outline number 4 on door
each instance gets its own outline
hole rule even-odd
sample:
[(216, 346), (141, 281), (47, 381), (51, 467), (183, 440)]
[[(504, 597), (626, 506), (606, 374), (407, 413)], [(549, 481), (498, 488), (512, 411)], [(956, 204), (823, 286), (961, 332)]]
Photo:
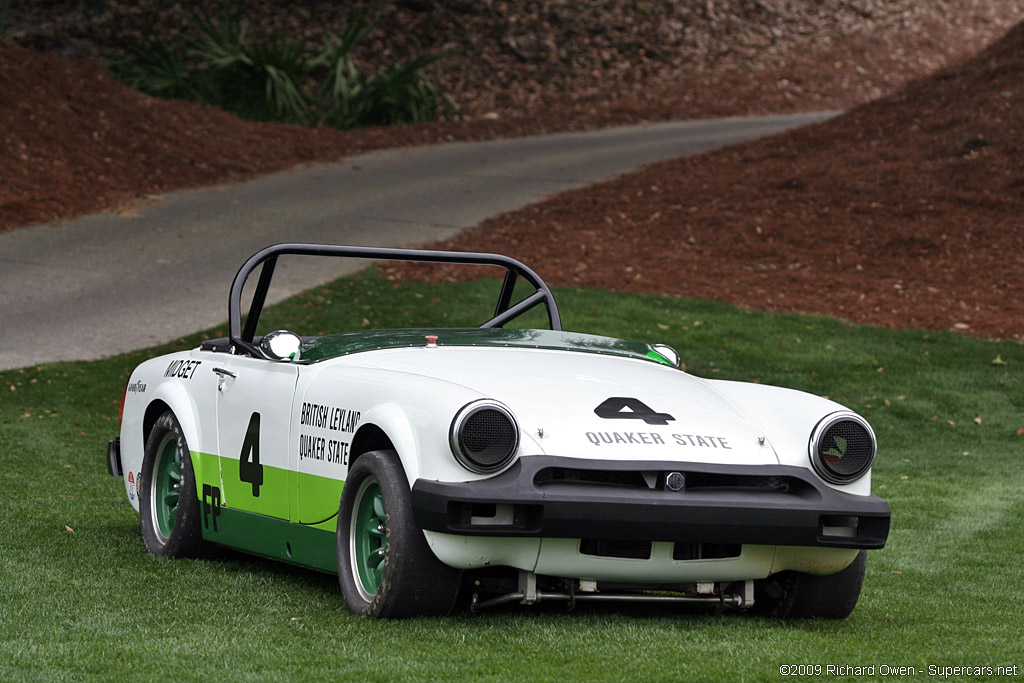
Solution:
[(259, 497), (260, 488), (263, 483), (263, 467), (260, 463), (259, 433), (260, 429), (260, 413), (253, 412), (243, 442), (239, 460), (239, 477), (240, 481), (252, 484), (252, 497)]

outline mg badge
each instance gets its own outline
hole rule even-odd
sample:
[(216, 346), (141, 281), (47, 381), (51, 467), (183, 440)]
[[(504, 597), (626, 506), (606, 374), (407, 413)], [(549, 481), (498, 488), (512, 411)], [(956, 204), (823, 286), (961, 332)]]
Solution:
[(666, 477), (666, 487), (672, 491), (679, 491), (685, 486), (685, 476), (679, 472), (671, 472)]

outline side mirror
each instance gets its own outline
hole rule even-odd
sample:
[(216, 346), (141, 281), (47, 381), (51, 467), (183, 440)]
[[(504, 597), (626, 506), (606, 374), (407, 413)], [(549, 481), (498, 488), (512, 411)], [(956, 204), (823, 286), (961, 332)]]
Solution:
[(677, 368), (680, 368), (681, 363), (681, 359), (677, 351), (672, 347), (666, 344), (652, 344), (651, 348), (665, 359), (672, 365)]
[(299, 348), (301, 344), (301, 339), (297, 334), (284, 330), (276, 330), (265, 335), (260, 342), (260, 349), (269, 359), (277, 361), (291, 361), (298, 360), (300, 356)]

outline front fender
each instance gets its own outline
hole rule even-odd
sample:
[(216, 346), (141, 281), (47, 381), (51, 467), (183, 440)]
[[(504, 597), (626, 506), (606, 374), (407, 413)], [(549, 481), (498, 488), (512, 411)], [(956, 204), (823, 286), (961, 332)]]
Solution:
[[(449, 431), (455, 414), (468, 403), (483, 398), (502, 398), (487, 396), (460, 384), (407, 372), (339, 365), (325, 369), (299, 388), (296, 399), (296, 408), (300, 410), (303, 404), (339, 406), (360, 412), (359, 430), (374, 427), (386, 435), (397, 452), (411, 486), (419, 478), (440, 481), (471, 481), (489, 476), (471, 472), (458, 463), (449, 446)], [(539, 452), (538, 444), (520, 431), (520, 454)]]
[[(421, 451), (416, 434), (405, 411), (393, 403), (386, 403), (377, 405), (369, 409), (361, 419), (360, 430), (375, 427), (385, 434), (391, 442), (395, 450), (398, 454), (410, 483), (418, 476), (419, 466), (419, 460), (414, 456)], [(350, 469), (353, 461), (349, 462)]]
[[(811, 432), (823, 417), (834, 412), (848, 409), (836, 402), (801, 391), (779, 387), (721, 380), (708, 380), (709, 385), (730, 401), (752, 422), (758, 425), (775, 451), (780, 464), (797, 466), (812, 469), (808, 449)], [(853, 483), (839, 486), (825, 483), (836, 490), (859, 495), (870, 495), (870, 471)]]

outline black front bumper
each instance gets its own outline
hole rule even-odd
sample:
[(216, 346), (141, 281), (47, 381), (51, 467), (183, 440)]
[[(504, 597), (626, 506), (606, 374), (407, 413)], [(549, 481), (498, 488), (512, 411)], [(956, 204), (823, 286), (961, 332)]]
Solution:
[(123, 477), (120, 448), (120, 437), (116, 437), (108, 442), (107, 453), (107, 458), (108, 472), (115, 477)]
[[(526, 456), (500, 475), (479, 481), (454, 483), (417, 479), (412, 488), (412, 502), (416, 524), (424, 530), (472, 536), (540, 537), (836, 547), (873, 549), (884, 547), (892, 513), (887, 503), (875, 495), (862, 496), (845, 493), (827, 486), (808, 469), (791, 466), (731, 466), (688, 463), (601, 461), (549, 456)], [(665, 484), (670, 473), (682, 473), (684, 485), (675, 491)], [(680, 479), (673, 476), (672, 483), (678, 486)]]

